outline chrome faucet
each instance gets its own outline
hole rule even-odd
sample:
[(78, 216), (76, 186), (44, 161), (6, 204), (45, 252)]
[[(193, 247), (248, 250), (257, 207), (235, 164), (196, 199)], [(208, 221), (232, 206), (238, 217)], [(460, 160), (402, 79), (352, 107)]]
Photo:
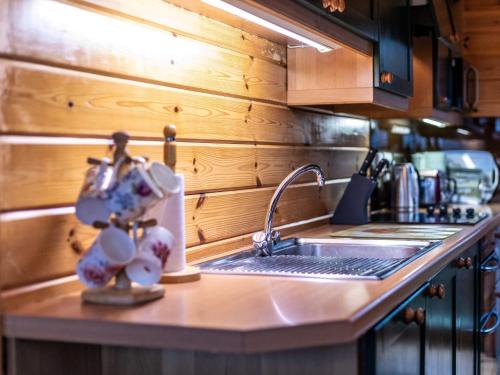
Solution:
[(319, 186), (323, 186), (325, 183), (325, 177), (323, 171), (318, 165), (312, 164), (307, 164), (295, 170), (286, 177), (280, 184), (276, 190), (272, 198), (265, 218), (264, 231), (261, 231), (254, 234), (252, 238), (254, 247), (257, 252), (257, 255), (264, 256), (271, 256), (272, 254), (274, 245), (280, 240), (280, 235), (278, 231), (272, 231), (272, 225), (273, 217), (279, 200), (282, 194), (292, 181), (301, 175), (308, 172), (315, 172), (317, 176), (317, 182)]

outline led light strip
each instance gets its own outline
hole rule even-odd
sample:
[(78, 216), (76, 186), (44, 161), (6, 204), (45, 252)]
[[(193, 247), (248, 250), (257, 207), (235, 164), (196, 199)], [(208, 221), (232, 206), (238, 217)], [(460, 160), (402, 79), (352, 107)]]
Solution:
[(257, 16), (221, 0), (201, 0), (205, 3), (227, 12), (233, 15), (240, 17), (256, 24), (277, 32), (315, 48), (321, 52), (327, 52), (333, 49), (331, 48), (300, 35)]

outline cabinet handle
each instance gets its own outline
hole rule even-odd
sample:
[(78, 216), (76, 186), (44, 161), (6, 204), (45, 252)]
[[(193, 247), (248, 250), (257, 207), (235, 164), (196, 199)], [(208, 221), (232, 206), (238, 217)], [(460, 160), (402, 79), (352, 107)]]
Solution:
[(380, 75), (380, 81), (383, 83), (392, 84), (394, 77), (394, 75), (390, 72), (382, 72)]
[[(499, 325), (500, 322), (496, 308), (493, 308), (492, 310), (487, 313), (484, 314), (480, 319), (480, 333), (483, 334), (489, 334), (495, 331)], [(490, 328), (486, 328), (488, 323), (493, 316), (495, 319), (495, 323)]]
[(440, 299), (444, 299), (446, 292), (446, 290), (444, 284), (440, 284), (436, 285), (432, 284), (429, 287), (428, 292), (430, 297), (432, 298), (437, 296)]
[(497, 254), (494, 250), (487, 258), (485, 258), (480, 267), (481, 271), (485, 271), (487, 272), (491, 271), (495, 271), (498, 269), (499, 265), (499, 259)]
[(425, 322), (425, 311), (423, 308), (419, 308), (415, 310), (410, 307), (408, 307), (403, 310), (403, 319), (406, 324), (410, 324), (413, 322), (420, 326), (424, 324)]

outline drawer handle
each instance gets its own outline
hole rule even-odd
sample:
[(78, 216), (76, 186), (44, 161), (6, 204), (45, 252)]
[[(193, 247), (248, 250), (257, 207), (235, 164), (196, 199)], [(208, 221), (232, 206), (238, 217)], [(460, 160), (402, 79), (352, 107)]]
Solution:
[(485, 258), (480, 267), (481, 271), (485, 271), (487, 272), (491, 271), (495, 271), (498, 269), (499, 265), (499, 259), (497, 254), (494, 250), (487, 258)]
[[(489, 334), (495, 331), (499, 325), (500, 323), (500, 322), (496, 308), (493, 308), (492, 310), (487, 313), (484, 314), (480, 319), (480, 333), (483, 334)], [(495, 322), (490, 328), (486, 328), (488, 323), (493, 316), (495, 318)]]

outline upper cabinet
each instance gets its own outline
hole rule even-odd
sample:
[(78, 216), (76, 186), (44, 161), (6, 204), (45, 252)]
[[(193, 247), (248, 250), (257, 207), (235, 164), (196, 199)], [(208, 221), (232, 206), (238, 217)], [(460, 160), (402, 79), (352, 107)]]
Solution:
[(412, 35), (410, 13), (410, 5), (409, 0), (378, 0), (379, 36), (379, 40), (376, 45), (374, 57), (374, 78), (375, 86), (393, 93), (407, 97), (413, 95), (412, 40)]
[[(378, 24), (376, 16), (376, 0), (342, 0), (338, 1), (318, 0), (296, 0), (296, 2), (326, 18), (333, 22), (338, 24), (359, 35), (374, 41), (378, 40)], [(334, 5), (338, 3), (338, 7)]]
[[(372, 2), (368, 1), (369, 6), (360, 1), (347, 2), (343, 12), (336, 11), (323, 17), (335, 18), (339, 22), (338, 17), (347, 12), (350, 6), (354, 7), (351, 14), (367, 19), (370, 24), (376, 24), (376, 34), (372, 55), (365, 55), (343, 48), (325, 53), (320, 53), (310, 48), (289, 49), (288, 58), (288, 105), (333, 105), (335, 111), (359, 114), (376, 111), (382, 108), (389, 108), (404, 113), (408, 107), (408, 98), (413, 94), (412, 35), (410, 16), (410, 3), (406, 0), (380, 0)], [(316, 8), (323, 13), (327, 12), (322, 5), (323, 1), (303, 1), (310, 7), (314, 2)]]

